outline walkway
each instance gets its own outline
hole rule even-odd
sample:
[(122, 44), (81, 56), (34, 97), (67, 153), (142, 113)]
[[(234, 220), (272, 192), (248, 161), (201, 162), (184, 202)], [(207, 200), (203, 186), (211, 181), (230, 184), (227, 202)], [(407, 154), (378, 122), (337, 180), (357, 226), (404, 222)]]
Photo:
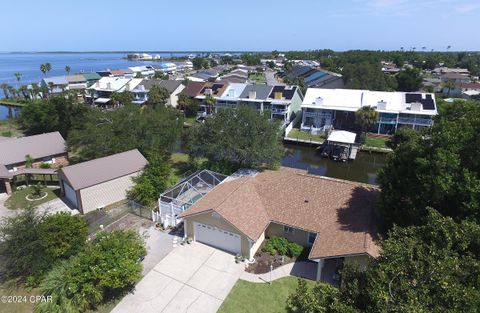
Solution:
[(236, 264), (233, 255), (193, 241), (193, 243), (178, 246), (156, 265), (136, 286), (134, 292), (125, 296), (122, 300), (110, 313), (140, 312), (145, 313), (189, 312), (202, 313), (213, 313), (217, 311), (240, 276), (244, 268), (244, 263)]
[[(281, 278), (291, 276), (301, 277), (313, 280), (315, 279), (316, 267), (318, 265), (314, 262), (310, 262), (302, 261), (300, 262), (290, 263), (275, 269), (271, 272), (271, 281)], [(270, 273), (259, 274), (249, 273), (245, 271), (241, 274), (240, 279), (256, 283), (261, 283), (270, 282)]]
[(283, 85), (285, 85), (281, 83), (276, 79), (275, 74), (276, 72), (269, 70), (268, 69), (265, 73), (265, 76), (267, 83), (268, 86)]

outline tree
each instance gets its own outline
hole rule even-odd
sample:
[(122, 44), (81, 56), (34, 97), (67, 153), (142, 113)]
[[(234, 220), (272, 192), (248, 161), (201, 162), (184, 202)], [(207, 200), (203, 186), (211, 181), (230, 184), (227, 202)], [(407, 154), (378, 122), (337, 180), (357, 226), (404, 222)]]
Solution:
[(422, 79), (418, 70), (409, 68), (407, 68), (396, 75), (398, 85), (397, 88), (398, 91), (402, 91), (406, 92), (417, 91), (419, 90), (422, 84)]
[(386, 75), (382, 72), (380, 63), (378, 62), (373, 63), (368, 61), (363, 61), (359, 63), (348, 63), (343, 66), (342, 73), (344, 78), (345, 86), (351, 89), (362, 89), (383, 91), (387, 91), (395, 89), (395, 79)]
[(44, 77), (48, 71), (47, 68), (46, 64), (41, 64), (40, 67), (41, 72), (44, 74)]
[(379, 212), (387, 230), (394, 224), (404, 226), (421, 224), (427, 215), (426, 207), (432, 207), (445, 216), (450, 216), (457, 220), (469, 218), (480, 222), (480, 164), (477, 148), (480, 144), (480, 108), (476, 102), (461, 101), (450, 104), (444, 104), (431, 130), (424, 133), (414, 131), (410, 129), (399, 129), (393, 138), (391, 145), (394, 151), (379, 174), (379, 182), (382, 190), (379, 206)]
[(0, 252), (4, 259), (3, 263), (6, 277), (21, 277), (25, 278), (36, 273), (44, 268), (44, 257), (41, 250), (38, 249), (40, 240), (39, 239), (38, 226), (43, 218), (43, 216), (36, 214), (34, 208), (29, 207), (16, 216), (5, 218), (0, 225), (0, 240), (1, 238)]
[(0, 90), (1, 88), (3, 92), (6, 99), (9, 99), (9, 85), (6, 83), (1, 83), (0, 86)]
[(197, 102), (185, 94), (181, 93), (178, 97), (178, 109), (183, 110), (186, 117), (194, 117), (196, 116), (199, 109), (199, 106)]
[(93, 309), (102, 302), (117, 298), (133, 288), (135, 282), (141, 278), (142, 265), (139, 260), (146, 254), (144, 243), (137, 232), (131, 231), (114, 231), (110, 233), (98, 233), (94, 241), (87, 245), (85, 249), (74, 257), (56, 266), (48, 275), (39, 287), (40, 292), (44, 295), (52, 296), (52, 301), (39, 303), (35, 309), (35, 313), (66, 312), (83, 312), (88, 309)]
[(75, 255), (83, 249), (85, 245), (88, 233), (87, 223), (81, 218), (77, 216), (73, 216), (68, 213), (62, 212), (57, 214), (48, 215), (43, 219), (38, 228), (40, 239), (40, 246), (48, 260), (53, 263), (60, 259), (67, 259), (70, 257)]
[(196, 70), (200, 70), (207, 67), (208, 65), (208, 61), (206, 59), (198, 57), (197, 57), (193, 59), (192, 60), (192, 64), (194, 69)]
[(172, 176), (172, 170), (170, 166), (168, 158), (155, 154), (148, 155), (149, 163), (145, 168), (141, 175), (134, 179), (135, 185), (128, 193), (128, 198), (146, 206), (153, 207), (158, 199), (159, 195), (174, 183), (174, 180)]
[(45, 68), (47, 73), (51, 71), (52, 67), (50, 63), (45, 63)]
[(110, 97), (114, 107), (126, 106), (132, 104), (133, 100), (133, 95), (129, 92), (125, 91), (123, 92), (113, 92)]
[(16, 77), (17, 82), (21, 82), (20, 81), (22, 77), (22, 73), (18, 72), (17, 72), (15, 73), (14, 74), (15, 78)]
[(191, 128), (186, 140), (188, 153), (192, 158), (201, 157), (206, 157), (209, 161), (211, 166), (223, 172), (228, 172), (240, 168), (245, 168), (265, 166), (273, 167), (279, 164), (280, 160), (283, 155), (283, 147), (281, 142), (282, 136), (282, 132), (277, 121), (270, 120), (268, 116), (259, 113), (253, 108), (246, 106), (241, 106), (231, 109), (224, 109), (216, 114), (206, 118), (203, 124)]
[(212, 114), (214, 111), (214, 107), (216, 103), (216, 100), (212, 95), (208, 94), (205, 96), (204, 103), (206, 106), (206, 110), (207, 114)]
[(267, 64), (269, 68), (274, 69), (276, 65), (275, 66), (275, 62), (271, 61), (268, 61)]
[(170, 96), (169, 92), (165, 87), (161, 86), (153, 85), (150, 89), (148, 96), (148, 104), (155, 108), (155, 107), (160, 106), (165, 106)]
[(74, 98), (61, 95), (57, 96), (53, 96), (47, 100), (43, 100), (36, 102), (29, 102), (23, 107), (18, 118), (18, 122), (27, 135), (33, 135), (48, 132), (59, 131), (64, 138), (67, 138), (69, 133), (72, 128), (79, 127), (84, 123), (92, 109), (82, 104), (75, 102)]
[(448, 92), (447, 90), (447, 97), (450, 97), (451, 90), (455, 88), (456, 86), (455, 80), (446, 80), (443, 84), (444, 88), (447, 88)]
[(368, 106), (363, 106), (355, 112), (355, 115), (356, 123), (361, 126), (362, 132), (365, 132), (364, 133), (366, 137), (366, 134), (377, 121), (379, 117), (379, 113), (377, 112), (375, 108)]
[(71, 67), (67, 65), (66, 67), (65, 65), (65, 70), (68, 76), (70, 74), (71, 68)]
[(159, 107), (155, 109), (148, 107), (141, 107), (134, 105), (127, 105), (116, 110), (104, 112), (95, 110), (88, 117), (81, 127), (77, 127), (68, 134), (67, 141), (67, 146), (77, 157), (77, 161), (85, 161), (137, 148), (145, 155), (153, 153), (169, 156), (175, 147), (180, 137), (183, 127), (183, 120), (177, 111), (173, 108)]

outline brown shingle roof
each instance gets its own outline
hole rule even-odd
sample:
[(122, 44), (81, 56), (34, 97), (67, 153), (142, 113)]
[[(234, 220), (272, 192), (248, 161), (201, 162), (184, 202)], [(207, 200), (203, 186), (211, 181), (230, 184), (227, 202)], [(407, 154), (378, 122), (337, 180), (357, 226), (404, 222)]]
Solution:
[(182, 215), (185, 217), (212, 210), (218, 213), (252, 240), (257, 240), (261, 234), (270, 222), (281, 223), (318, 234), (310, 254), (311, 259), (367, 253), (373, 256), (378, 256), (378, 248), (373, 241), (375, 230), (373, 223), (373, 205), (378, 196), (378, 190), (368, 185), (307, 174), (306, 172), (292, 169), (283, 168), (277, 171), (267, 171), (260, 173), (253, 177), (244, 177), (220, 184)]
[(136, 149), (85, 162), (65, 167), (59, 170), (63, 175), (74, 190), (78, 190), (95, 185), (124, 176), (137, 172), (143, 169), (148, 162), (140, 152)]
[(189, 83), (188, 83), (182, 92), (188, 96), (193, 98), (194, 97), (198, 94), (205, 84), (205, 82), (191, 82)]

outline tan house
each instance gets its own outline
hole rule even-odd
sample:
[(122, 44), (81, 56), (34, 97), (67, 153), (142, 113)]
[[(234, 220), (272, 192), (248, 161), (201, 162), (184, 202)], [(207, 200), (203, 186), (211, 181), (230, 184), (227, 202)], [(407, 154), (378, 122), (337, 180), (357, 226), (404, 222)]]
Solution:
[(51, 132), (42, 134), (17, 138), (0, 137), (0, 193), (5, 192), (9, 195), (12, 191), (12, 184), (15, 184), (18, 176), (24, 175), (27, 177), (31, 175), (42, 176), (51, 176), (56, 175), (56, 169), (68, 165), (68, 155), (64, 139), (59, 132)]
[(126, 199), (127, 191), (134, 185), (133, 178), (139, 175), (148, 162), (138, 150), (134, 149), (129, 151), (124, 152), (65, 167), (59, 170), (58, 174), (59, 178), (62, 195), (71, 206), (84, 214), (94, 210), (103, 208), (109, 205)]
[(180, 216), (184, 218), (186, 235), (197, 241), (252, 259), (266, 237), (281, 236), (298, 243), (311, 248), (309, 259), (318, 263), (316, 277), (320, 281), (325, 262), (336, 261), (347, 262), (352, 261), (365, 265), (369, 257), (377, 257), (380, 250), (373, 240), (376, 234), (373, 219), (373, 206), (378, 196), (378, 190), (369, 185), (307, 174), (305, 171), (283, 168), (277, 171), (266, 171), (253, 176), (227, 180), (218, 185)]

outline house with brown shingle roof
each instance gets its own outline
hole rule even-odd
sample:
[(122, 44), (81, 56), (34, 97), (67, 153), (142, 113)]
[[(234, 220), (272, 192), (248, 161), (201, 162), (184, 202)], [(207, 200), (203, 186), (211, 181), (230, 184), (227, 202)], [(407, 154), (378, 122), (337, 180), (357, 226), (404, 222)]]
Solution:
[(276, 171), (268, 170), (255, 175), (226, 180), (214, 188), (205, 196), (182, 214), (186, 235), (197, 241), (252, 259), (266, 238), (277, 236), (285, 237), (289, 240), (311, 248), (308, 258), (317, 263), (317, 280), (321, 280), (326, 262), (356, 262), (365, 267), (369, 257), (378, 257), (379, 249), (375, 242), (374, 204), (379, 194), (378, 189), (370, 185), (318, 176), (296, 169), (282, 168)]
[(18, 182), (18, 177), (27, 177), (27, 185), (28, 179), (31, 175), (47, 177), (50, 176), (56, 176), (56, 169), (63, 166), (68, 165), (68, 155), (65, 141), (59, 132), (52, 132), (41, 134), (17, 138), (4, 138), (0, 140), (0, 193), (6, 192), (8, 194), (12, 193), (12, 189)]

